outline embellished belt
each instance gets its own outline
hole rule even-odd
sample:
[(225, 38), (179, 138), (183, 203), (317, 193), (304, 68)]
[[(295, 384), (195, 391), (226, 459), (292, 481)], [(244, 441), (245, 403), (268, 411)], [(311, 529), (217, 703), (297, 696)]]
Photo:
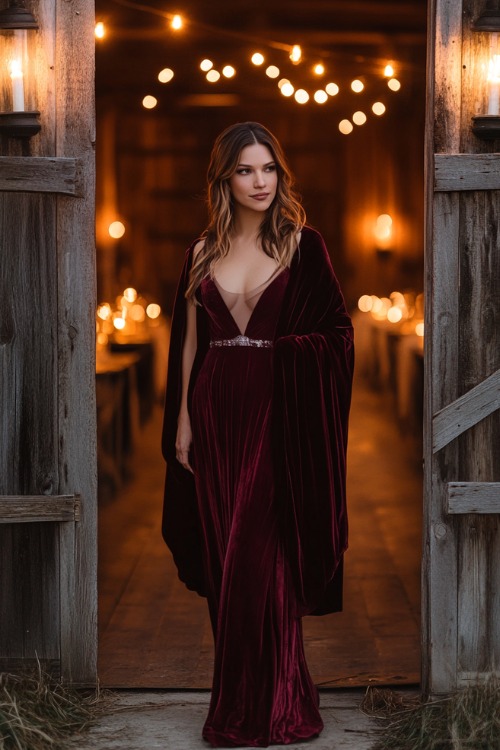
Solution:
[(263, 348), (273, 348), (273, 342), (269, 340), (253, 339), (243, 335), (239, 335), (231, 339), (215, 340), (210, 340), (210, 347), (224, 347), (241, 346)]

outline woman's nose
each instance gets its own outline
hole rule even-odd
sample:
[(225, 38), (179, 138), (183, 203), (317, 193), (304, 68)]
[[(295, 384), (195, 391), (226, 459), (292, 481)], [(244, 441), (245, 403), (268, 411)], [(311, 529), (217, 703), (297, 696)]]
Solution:
[(265, 185), (264, 173), (259, 170), (256, 170), (254, 180), (255, 186), (260, 186)]

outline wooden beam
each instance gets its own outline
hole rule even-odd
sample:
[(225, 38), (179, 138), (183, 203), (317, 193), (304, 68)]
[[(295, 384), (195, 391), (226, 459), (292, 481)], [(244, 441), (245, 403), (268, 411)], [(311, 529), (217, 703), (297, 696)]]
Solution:
[(437, 452), (461, 434), (500, 408), (500, 369), (456, 400), (433, 415), (433, 453)]
[(80, 517), (80, 497), (76, 495), (63, 495), (57, 496), (41, 495), (39, 496), (0, 496), (0, 524), (44, 522), (65, 522), (78, 521)]
[(81, 165), (79, 160), (74, 158), (48, 157), (14, 157), (6, 156), (0, 158), (0, 191), (11, 192), (21, 192), (54, 193), (75, 196), (81, 196)]
[(439, 192), (448, 191), (485, 190), (500, 189), (500, 154), (494, 153), (490, 154), (435, 154), (434, 190)]
[(489, 513), (500, 514), (500, 483), (492, 482), (458, 482), (454, 483), (448, 483), (448, 506), (447, 513), (452, 514), (479, 513)]

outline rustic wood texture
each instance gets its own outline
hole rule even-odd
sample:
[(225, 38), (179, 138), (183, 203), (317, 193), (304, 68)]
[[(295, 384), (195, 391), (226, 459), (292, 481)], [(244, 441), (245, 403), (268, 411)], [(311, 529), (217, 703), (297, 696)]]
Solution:
[(27, 523), (51, 521), (67, 522), (79, 520), (80, 512), (80, 500), (74, 496), (50, 496), (46, 495), (34, 496), (0, 496), (0, 524), (7, 523)]
[(435, 154), (435, 174), (434, 191), (443, 191), (486, 190), (500, 189), (500, 154)]
[(500, 483), (496, 482), (460, 482), (460, 483), (448, 483), (448, 513), (456, 514), (473, 513), (491, 513), (500, 514)]
[(81, 182), (82, 178), (81, 165), (78, 160), (70, 158), (32, 157), (0, 157), (0, 191), (17, 192), (55, 193), (77, 196), (81, 194)]
[(500, 408), (500, 370), (496, 371), (469, 391), (436, 413), (433, 417), (433, 453), (438, 451), (461, 434)]
[(499, 364), (499, 328), (500, 272), (497, 245), (499, 214), (499, 192), (487, 188), (499, 186), (487, 175), (484, 184), (478, 185), (478, 174), (485, 166), (497, 171), (495, 157), (476, 156), (495, 150), (495, 144), (478, 140), (471, 132), (471, 117), (486, 107), (486, 85), (480, 73), (486, 49), (486, 37), (472, 33), (471, 22), (484, 6), (479, 0), (463, 0), (459, 10), (455, 1), (439, 0), (430, 4), (429, 51), (429, 102), (427, 123), (426, 334), (425, 476), (424, 587), (424, 691), (444, 693), (467, 681), (469, 674), (495, 672), (499, 663), (500, 635), (498, 621), (500, 582), (494, 561), (499, 555), (498, 516), (491, 514), (448, 514), (448, 484), (462, 482), (493, 482), (499, 477), (497, 390), (494, 385)]

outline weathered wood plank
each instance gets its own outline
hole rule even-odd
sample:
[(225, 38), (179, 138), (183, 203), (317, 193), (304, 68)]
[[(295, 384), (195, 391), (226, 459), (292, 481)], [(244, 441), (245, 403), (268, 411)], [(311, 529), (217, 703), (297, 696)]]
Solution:
[(0, 524), (11, 523), (56, 522), (67, 522), (79, 520), (80, 502), (78, 497), (73, 495), (57, 496), (38, 495), (34, 496), (17, 496), (0, 496)]
[(488, 378), (480, 383), (465, 394), (436, 413), (433, 417), (433, 452), (435, 453), (471, 427), (500, 408), (500, 370), (498, 370)]
[(434, 191), (464, 191), (500, 189), (500, 154), (436, 154), (434, 158), (435, 173), (434, 184)]
[(453, 514), (480, 513), (491, 513), (500, 514), (500, 483), (490, 482), (450, 482), (448, 485), (448, 513)]
[(81, 162), (77, 159), (72, 158), (38, 157), (0, 157), (0, 191), (18, 192), (56, 193), (77, 196), (81, 196), (82, 184)]

